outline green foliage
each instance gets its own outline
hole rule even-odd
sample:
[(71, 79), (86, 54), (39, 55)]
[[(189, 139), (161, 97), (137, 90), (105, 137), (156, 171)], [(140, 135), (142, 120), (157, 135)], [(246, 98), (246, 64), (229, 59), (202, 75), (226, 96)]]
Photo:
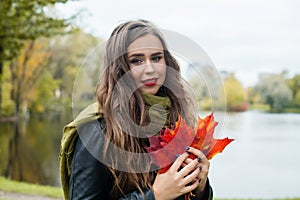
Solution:
[(44, 72), (39, 78), (37, 82), (33, 97), (32, 102), (30, 106), (31, 110), (34, 110), (35, 112), (42, 113), (50, 110), (48, 110), (51, 106), (55, 98), (54, 94), (56, 89), (58, 89), (58, 81), (54, 80), (52, 76), (49, 72), (45, 70)]
[(12, 85), (10, 81), (11, 77), (11, 74), (9, 70), (8, 69), (8, 65), (5, 64), (4, 67), (4, 72), (6, 72), (2, 74), (2, 89), (3, 93), (1, 97), (2, 98), (1, 101), (2, 102), (0, 112), (0, 116), (12, 116), (15, 112), (15, 104), (10, 95), (12, 90)]
[(208, 93), (207, 88), (203, 79), (200, 77), (193, 75), (195, 76), (191, 76), (191, 77), (189, 80), (190, 85), (193, 90), (195, 96), (195, 100), (198, 105), (200, 105), (201, 108), (205, 110), (211, 110), (211, 103), (212, 105), (211, 99)]
[(40, 75), (43, 71), (44, 63), (47, 62), (48, 56), (46, 50), (47, 49), (42, 40), (29, 41), (26, 41), (25, 45), (20, 52), (20, 56), (10, 62), (10, 66), (9, 69), (12, 75), (9, 81), (12, 85), (12, 89), (11, 96), (12, 100), (15, 102), (15, 106), (16, 114), (26, 114), (27, 110), (28, 103), (28, 99), (34, 98), (30, 93), (34, 88)]
[[(29, 111), (37, 113), (52, 111), (60, 112), (67, 109), (71, 108), (73, 93), (73, 89), (76, 77), (77, 77), (77, 88), (79, 92), (78, 99), (87, 102), (86, 96), (89, 100), (94, 97), (95, 88), (102, 62), (103, 52), (99, 50), (95, 51), (95, 56), (86, 60), (84, 65), (82, 65), (84, 60), (91, 50), (98, 45), (99, 39), (83, 32), (79, 31), (71, 34), (49, 39), (45, 38), (37, 39), (33, 41), (26, 41), (17, 58), (9, 62), (9, 66), (4, 69), (5, 73), (8, 74), (1, 86), (5, 88), (5, 95), (3, 92), (2, 104), (12, 109), (7, 115), (12, 115), (16, 110), (22, 113)], [(87, 68), (84, 71), (77, 75), (78, 71), (83, 68)]]
[[(57, 3), (65, 3), (69, 0), (1, 0), (0, 3), (0, 83), (3, 71), (3, 65), (4, 61), (11, 61), (15, 59), (19, 56), (24, 45), (25, 41), (31, 40), (33, 41), (38, 38), (42, 37), (50, 37), (55, 35), (67, 33), (75, 30), (72, 25), (74, 17), (67, 19), (59, 19), (50, 15), (47, 9)], [(2, 84), (0, 84), (0, 114), (8, 111), (1, 111), (2, 105), (2, 97), (3, 93)], [(16, 112), (19, 112), (20, 97), (17, 97), (16, 102)], [(12, 104), (5, 101), (10, 107)]]
[(51, 40), (50, 53), (51, 54), (48, 66), (55, 79), (59, 81), (59, 90), (61, 95), (59, 98), (66, 107), (70, 107), (72, 98), (76, 98), (74, 107), (85, 103), (94, 100), (95, 88), (99, 77), (99, 73), (102, 67), (103, 55), (103, 48), (96, 48), (101, 40), (89, 34), (79, 31), (75, 33), (63, 36), (57, 37)]
[(260, 104), (261, 102), (261, 97), (259, 93), (257, 93), (255, 89), (253, 88), (255, 87), (248, 87), (247, 90), (248, 100), (250, 104)]
[(293, 96), (293, 100), (292, 104), (295, 106), (300, 106), (300, 74), (296, 74), (294, 77), (288, 80), (288, 85), (291, 90), (292, 90)]
[(185, 72), (185, 77), (186, 77), (191, 88), (189, 89), (198, 106), (202, 110), (209, 110), (207, 111), (216, 110), (225, 110), (226, 105), (225, 104), (225, 95), (222, 81), (217, 70), (209, 65), (204, 65), (200, 63), (194, 62), (196, 63), (189, 64)]
[[(101, 40), (89, 34), (83, 32), (79, 30), (79, 31), (75, 32), (71, 34), (60, 36), (54, 37), (56, 38), (51, 38), (50, 44), (51, 59), (49, 65), (50, 68), (53, 69), (54, 77), (57, 78), (62, 78), (64, 72), (62, 66), (66, 66), (79, 67), (87, 56), (91, 50), (95, 48)], [(98, 61), (103, 53), (98, 52)], [(89, 58), (88, 62), (92, 59)]]
[(35, 39), (42, 36), (50, 37), (51, 36), (64, 33), (70, 29), (71, 25), (71, 20), (59, 19), (49, 16), (46, 11), (46, 7), (58, 3), (64, 3), (68, 1), (66, 0), (2, 0), (0, 2), (0, 48), (1, 52), (0, 57), (0, 62), (3, 62), (3, 60), (10, 60), (16, 57), (19, 53), (23, 45), (23, 41), (30, 39)]
[[(236, 79), (233, 73), (231, 73), (224, 78), (222, 88), (218, 85), (210, 86), (210, 89), (214, 89), (214, 91), (209, 91), (205, 81), (201, 79), (201, 77), (191, 75), (192, 78), (189, 81), (191, 85), (195, 92), (196, 102), (200, 105), (201, 109), (208, 110), (224, 110), (226, 109), (230, 111), (243, 111), (247, 110), (248, 106), (247, 98), (247, 94), (241, 83)], [(210, 83), (214, 83), (211, 80)]]
[(226, 104), (227, 110), (232, 111), (243, 111), (247, 110), (247, 97), (246, 92), (242, 85), (234, 76), (234, 74), (231, 74), (229, 77), (225, 78), (224, 83), (224, 87), (226, 95)]
[(293, 93), (294, 98), (295, 97), (297, 92), (300, 90), (300, 74), (296, 74), (295, 76), (294, 74), (294, 77), (288, 80), (288, 84)]
[(287, 106), (292, 99), (292, 92), (290, 88), (288, 86), (286, 81), (284, 77), (285, 73), (280, 73), (282, 74), (269, 74), (261, 75), (258, 83), (255, 88), (256, 92), (259, 93), (262, 99), (263, 103), (269, 104), (272, 112), (282, 112), (285, 106)]
[(299, 88), (295, 96), (293, 101), (295, 106), (296, 106), (300, 107), (300, 88)]

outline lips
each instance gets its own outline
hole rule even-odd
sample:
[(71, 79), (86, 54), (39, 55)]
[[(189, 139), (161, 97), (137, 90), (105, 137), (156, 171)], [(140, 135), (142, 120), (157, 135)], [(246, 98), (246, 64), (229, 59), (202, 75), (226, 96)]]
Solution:
[(148, 87), (151, 87), (157, 84), (158, 78), (149, 78), (151, 79), (147, 79), (143, 81), (140, 82), (144, 83), (142, 84)]

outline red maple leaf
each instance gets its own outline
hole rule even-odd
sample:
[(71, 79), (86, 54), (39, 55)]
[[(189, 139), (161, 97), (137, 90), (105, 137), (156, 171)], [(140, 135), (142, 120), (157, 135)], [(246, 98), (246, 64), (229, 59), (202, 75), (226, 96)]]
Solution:
[[(151, 162), (160, 168), (158, 173), (165, 173), (170, 167), (175, 160), (177, 154), (182, 154), (186, 146), (190, 146), (200, 150), (206, 155), (207, 159), (211, 159), (213, 157), (218, 153), (222, 152), (225, 147), (234, 140), (227, 137), (223, 139), (214, 139), (214, 133), (215, 127), (219, 124), (214, 119), (213, 112), (202, 120), (199, 116), (197, 126), (193, 128), (187, 125), (185, 121), (179, 116), (179, 118), (174, 129), (166, 128), (161, 130), (159, 135), (153, 136), (149, 138), (150, 146), (146, 148), (149, 154), (150, 154)], [(197, 157), (192, 154), (189, 157), (193, 159)]]

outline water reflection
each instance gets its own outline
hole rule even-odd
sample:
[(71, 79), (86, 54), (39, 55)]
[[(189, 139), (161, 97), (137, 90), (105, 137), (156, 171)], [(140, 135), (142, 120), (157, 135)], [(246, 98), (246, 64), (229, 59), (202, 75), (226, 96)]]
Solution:
[(0, 174), (15, 180), (24, 181), (48, 185), (59, 185), (58, 166), (58, 157), (61, 134), (63, 125), (67, 123), (69, 117), (51, 116), (44, 116), (32, 118), (29, 121), (21, 120), (19, 122), (3, 123), (0, 124), (0, 170)]

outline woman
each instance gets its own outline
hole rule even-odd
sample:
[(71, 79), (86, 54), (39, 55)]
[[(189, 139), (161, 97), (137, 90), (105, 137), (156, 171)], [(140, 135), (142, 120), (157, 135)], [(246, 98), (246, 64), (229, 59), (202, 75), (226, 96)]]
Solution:
[[(191, 199), (212, 199), (212, 191), (207, 178), (209, 167), (209, 162), (200, 150), (189, 147), (182, 149), (182, 154), (177, 157), (168, 171), (162, 174), (157, 173), (157, 167), (151, 164), (150, 159), (145, 149), (149, 145), (148, 136), (156, 134), (165, 126), (172, 127), (175, 123), (179, 114), (192, 126), (195, 122), (195, 114), (191, 99), (184, 89), (181, 78), (179, 66), (168, 50), (161, 34), (150, 22), (143, 20), (124, 22), (114, 29), (106, 45), (106, 51), (104, 59), (104, 69), (97, 87), (97, 112), (91, 115), (86, 113), (78, 120), (66, 126), (62, 144), (61, 163), (62, 183), (66, 198), (74, 199), (155, 199), (159, 200), (176, 199), (184, 199), (185, 194), (190, 194)], [(193, 160), (189, 158), (189, 154), (193, 154), (198, 158)]]

